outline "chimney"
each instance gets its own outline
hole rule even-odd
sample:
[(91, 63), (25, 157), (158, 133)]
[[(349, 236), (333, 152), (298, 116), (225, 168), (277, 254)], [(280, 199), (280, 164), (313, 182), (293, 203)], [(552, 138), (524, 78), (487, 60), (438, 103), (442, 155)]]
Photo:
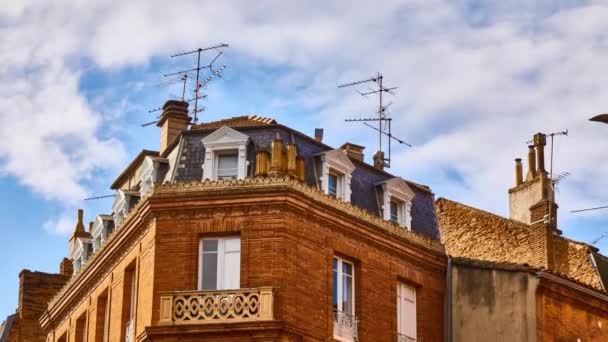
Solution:
[(546, 135), (541, 133), (538, 133), (534, 135), (534, 144), (536, 148), (537, 159), (538, 171), (539, 174), (545, 173), (544, 154), (544, 146), (546, 146)]
[(522, 184), (523, 182), (523, 168), (521, 160), (521, 158), (516, 158), (515, 161), (516, 165), (515, 166), (515, 185), (516, 187)]
[(536, 177), (536, 167), (535, 156), (534, 145), (529, 145), (528, 148), (529, 148), (528, 153), (528, 172), (526, 178), (526, 182), (531, 181)]
[(296, 177), (297, 175), (297, 152), (296, 145), (294, 144), (287, 144), (286, 149), (287, 174), (291, 177)]
[(516, 183), (514, 187), (509, 190), (509, 208), (510, 218), (527, 224), (542, 225), (553, 231), (557, 231), (557, 204), (554, 203), (554, 194), (545, 168), (544, 155), (544, 147), (546, 144), (546, 139), (545, 135), (541, 133), (534, 134), (534, 145), (528, 146), (528, 159), (529, 169), (524, 183), (522, 180), (522, 167), (520, 159), (516, 159), (516, 165), (515, 169), (516, 179)]
[(67, 258), (63, 258), (63, 259), (60, 264), (60, 274), (61, 274), (67, 277), (71, 277), (73, 274), (73, 261)]
[(382, 151), (377, 151), (373, 156), (374, 166), (376, 169), (383, 170), (384, 168), (384, 152)]
[(160, 141), (160, 154), (162, 155), (171, 142), (179, 135), (181, 131), (186, 130), (191, 120), (191, 119), (188, 115), (188, 103), (183, 101), (169, 100), (163, 106), (163, 112), (157, 124), (157, 126), (161, 128)]
[(283, 148), (282, 139), (277, 131), (276, 138), (272, 140), (271, 149), (271, 161), (270, 165), (269, 176), (275, 176), (273, 177), (281, 176), (282, 172), (283, 162)]
[(364, 155), (363, 150), (366, 148), (363, 146), (350, 143), (347, 142), (340, 147), (347, 155), (348, 156), (359, 161), (363, 161), (364, 159)]
[(302, 182), (304, 182), (305, 178), (305, 161), (303, 157), (296, 157), (296, 171), (297, 179)]
[(314, 137), (318, 142), (322, 142), (323, 138), (324, 130), (321, 128), (316, 128)]
[(266, 176), (268, 175), (269, 165), (269, 154), (267, 151), (263, 150), (259, 150), (256, 154), (256, 164), (255, 175), (256, 177), (261, 176)]
[(77, 214), (77, 222), (73, 233), (69, 241), (70, 243), (69, 252), (69, 256), (71, 257), (74, 250), (75, 245), (77, 238), (81, 237), (83, 238), (90, 237), (90, 233), (86, 231), (83, 222), (83, 215), (84, 213), (82, 209), (78, 209)]

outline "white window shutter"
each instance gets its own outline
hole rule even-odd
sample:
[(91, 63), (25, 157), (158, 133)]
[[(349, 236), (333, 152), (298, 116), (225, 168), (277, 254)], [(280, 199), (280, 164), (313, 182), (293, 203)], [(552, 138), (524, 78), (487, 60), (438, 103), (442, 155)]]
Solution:
[(417, 335), (416, 326), (416, 289), (399, 282), (398, 289), (398, 294), (397, 298), (398, 302), (398, 333), (406, 336), (415, 341)]
[(231, 238), (223, 240), (224, 246), (224, 255), (223, 259), (224, 263), (222, 268), (223, 270), (223, 289), (240, 289), (240, 238)]

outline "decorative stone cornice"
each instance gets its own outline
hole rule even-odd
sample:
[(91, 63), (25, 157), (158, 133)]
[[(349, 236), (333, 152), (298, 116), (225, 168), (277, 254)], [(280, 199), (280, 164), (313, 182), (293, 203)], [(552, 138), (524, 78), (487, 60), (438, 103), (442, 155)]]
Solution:
[(258, 177), (239, 180), (196, 181), (168, 183), (156, 186), (151, 197), (174, 196), (178, 194), (213, 193), (221, 192), (223, 194), (256, 193), (283, 191), (294, 191), (312, 200), (337, 210), (356, 219), (360, 220), (403, 238), (419, 246), (439, 252), (444, 254), (444, 249), (440, 242), (426, 237), (418, 233), (401, 228), (397, 225), (376, 216), (361, 208), (335, 198), (292, 178), (286, 177), (275, 178), (271, 177)]

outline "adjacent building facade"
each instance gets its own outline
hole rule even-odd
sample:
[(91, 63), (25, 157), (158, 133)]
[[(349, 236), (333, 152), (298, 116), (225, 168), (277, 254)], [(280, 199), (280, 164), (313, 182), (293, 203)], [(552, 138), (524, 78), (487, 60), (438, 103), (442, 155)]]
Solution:
[[(363, 147), (349, 143), (337, 149), (266, 118), (247, 116), (190, 126), (186, 102), (168, 101), (158, 125), (161, 130), (161, 151), (142, 151), (111, 186), (117, 193), (110, 213), (97, 216), (85, 230), (84, 213), (80, 210), (69, 248), (69, 261), (74, 270), (39, 315), (39, 339), (53, 342), (112, 341), (438, 341), (444, 338), (444, 311), (447, 259), (439, 238), (433, 195), (429, 188), (385, 173), (380, 158), (375, 168), (363, 162)], [(28, 341), (14, 337), (8, 341)]]
[(442, 198), (436, 204), (442, 241), (449, 256), (449, 334), (453, 341), (608, 341), (608, 298), (606, 278), (608, 274), (606, 259), (595, 247), (562, 236), (557, 223), (557, 205), (555, 201), (553, 183), (544, 167), (545, 135), (538, 133), (534, 138), (534, 145), (529, 146), (528, 157), (529, 169), (524, 180), (521, 159), (516, 159), (515, 186), (509, 190), (510, 218), (506, 218)]

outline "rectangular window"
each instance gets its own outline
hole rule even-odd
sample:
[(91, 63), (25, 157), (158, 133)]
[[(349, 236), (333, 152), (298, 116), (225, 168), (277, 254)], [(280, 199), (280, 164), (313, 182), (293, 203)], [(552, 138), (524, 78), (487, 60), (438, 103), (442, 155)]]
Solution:
[(240, 237), (228, 237), (226, 238), (206, 238), (200, 240), (199, 249), (200, 256), (198, 290), (211, 290), (236, 289), (240, 288)]
[(351, 341), (357, 340), (357, 320), (355, 316), (355, 307), (354, 264), (339, 257), (334, 257), (333, 264), (333, 290), (334, 322), (334, 337), (340, 340)]
[(78, 342), (86, 342), (86, 313), (84, 313), (76, 320), (75, 337), (75, 341)]
[(415, 342), (417, 337), (416, 326), (416, 289), (400, 282), (397, 289), (397, 312), (398, 330), (399, 342)]
[(391, 200), (390, 203), (390, 221), (394, 223), (399, 223), (400, 221), (399, 216), (400, 203), (394, 200)]
[(338, 175), (334, 173), (330, 173), (329, 175), (328, 173), (328, 194), (334, 197), (340, 197), (339, 194), (339, 177)]
[(109, 301), (108, 292), (107, 290), (98, 297), (97, 301), (96, 316), (95, 337), (95, 342), (108, 342), (108, 336), (109, 310)]
[(238, 151), (232, 151), (228, 152), (221, 152), (217, 153), (217, 179), (236, 179), (238, 171)]
[(133, 342), (134, 338), (133, 334), (134, 332), (134, 314), (135, 308), (136, 286), (136, 270), (134, 265), (128, 268), (125, 272), (124, 278), (123, 297), (123, 313), (122, 311), (123, 322), (122, 327), (124, 334), (123, 340), (129, 342)]

